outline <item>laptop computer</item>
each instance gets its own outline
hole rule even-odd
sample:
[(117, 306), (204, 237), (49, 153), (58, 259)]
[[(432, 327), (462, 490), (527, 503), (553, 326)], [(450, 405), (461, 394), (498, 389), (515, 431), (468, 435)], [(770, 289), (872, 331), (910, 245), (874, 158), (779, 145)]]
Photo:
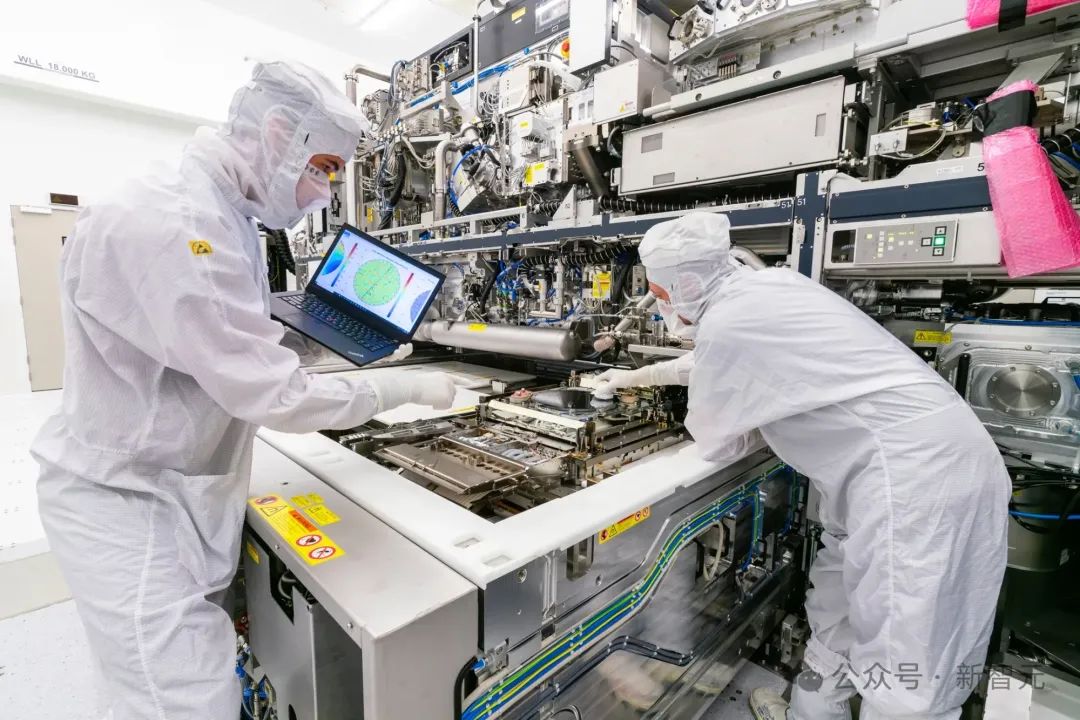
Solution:
[(304, 291), (276, 293), (271, 296), (271, 316), (357, 365), (368, 364), (391, 354), (402, 344), (410, 341), (438, 294), (445, 279), (443, 274), (406, 255), (351, 226), (345, 224), (339, 232)]

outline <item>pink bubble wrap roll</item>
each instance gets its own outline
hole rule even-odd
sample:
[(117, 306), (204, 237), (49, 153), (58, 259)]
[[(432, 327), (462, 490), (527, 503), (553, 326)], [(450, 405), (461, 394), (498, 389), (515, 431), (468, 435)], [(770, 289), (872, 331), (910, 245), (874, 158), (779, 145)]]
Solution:
[[(968, 23), (970, 28), (975, 29), (999, 24), (1001, 0), (968, 0)], [(1080, 1), (1080, 0), (1028, 0), (1026, 13), (1028, 16)]]
[[(986, 137), (982, 145), (993, 210), (1006, 266), (1010, 277), (1020, 277), (1059, 270), (1080, 265), (1080, 219), (1062, 190), (1039, 141), (1036, 129), (1029, 127), (1015, 127)], [(1007, 87), (989, 98), (987, 103), (1016, 92), (1034, 92), (1038, 87), (1031, 82), (1025, 81)]]

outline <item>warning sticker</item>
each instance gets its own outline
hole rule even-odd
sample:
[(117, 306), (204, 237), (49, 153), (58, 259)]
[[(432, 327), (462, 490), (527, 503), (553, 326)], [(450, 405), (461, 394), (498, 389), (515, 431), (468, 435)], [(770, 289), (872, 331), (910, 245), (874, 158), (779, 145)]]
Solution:
[(344, 551), (295, 508), (276, 495), (249, 499), (249, 504), (263, 516), (274, 531), (309, 565), (316, 565), (344, 555)]
[(340, 518), (333, 512), (323, 504), (315, 504), (305, 508), (305, 512), (317, 523), (324, 526), (339, 522)]
[(934, 344), (943, 345), (952, 343), (952, 334), (950, 333), (939, 331), (919, 330), (914, 333), (914, 344)]
[(612, 277), (611, 272), (598, 272), (593, 276), (592, 295), (593, 299), (606, 299), (610, 297), (610, 292)]
[(202, 255), (209, 255), (213, 253), (212, 247), (210, 243), (204, 240), (193, 240), (188, 243), (192, 253), (197, 256)]
[(487, 324), (479, 323), (470, 323), (467, 328), (469, 332), (486, 332), (488, 327)]
[(311, 494), (294, 496), (291, 499), (292, 503), (302, 508), (306, 508), (311, 505), (320, 504), (324, 502), (323, 498), (319, 495), (315, 493), (309, 493)]
[(651, 514), (651, 507), (646, 507), (600, 531), (598, 538), (601, 544), (605, 543), (626, 532), (649, 518)]
[(248, 554), (256, 564), (260, 564), (261, 560), (257, 550), (254, 544), (250, 542), (246, 542), (246, 550)]

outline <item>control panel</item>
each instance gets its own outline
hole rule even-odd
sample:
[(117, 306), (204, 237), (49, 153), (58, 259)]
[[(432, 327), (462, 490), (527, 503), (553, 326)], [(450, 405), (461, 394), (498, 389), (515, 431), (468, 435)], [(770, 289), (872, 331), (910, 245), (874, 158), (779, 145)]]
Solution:
[(833, 263), (849, 263), (857, 266), (950, 263), (956, 258), (957, 222), (953, 220), (905, 224), (871, 225), (836, 231), (833, 237), (832, 252)]

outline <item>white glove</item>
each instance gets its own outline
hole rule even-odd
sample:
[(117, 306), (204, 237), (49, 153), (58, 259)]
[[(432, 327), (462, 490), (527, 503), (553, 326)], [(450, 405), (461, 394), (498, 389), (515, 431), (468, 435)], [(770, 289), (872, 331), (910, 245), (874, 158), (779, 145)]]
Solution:
[(451, 408), (457, 391), (457, 386), (451, 377), (444, 373), (429, 373), (418, 376), (409, 383), (410, 402), (430, 406), (437, 410), (443, 410)]
[(401, 345), (390, 355), (378, 361), (381, 365), (383, 363), (388, 364), (402, 361), (409, 357), (413, 351), (413, 347), (412, 343), (408, 343)]
[(439, 372), (419, 374), (409, 373), (370, 378), (366, 381), (373, 389), (378, 400), (378, 412), (383, 412), (410, 403), (430, 406), (438, 410), (448, 409), (452, 407), (457, 387), (450, 375)]
[(674, 360), (658, 363), (634, 370), (609, 370), (599, 376), (594, 391), (594, 398), (602, 400), (613, 399), (615, 391), (623, 388), (677, 385), (688, 385), (690, 372), (694, 366), (693, 353), (689, 353)]

